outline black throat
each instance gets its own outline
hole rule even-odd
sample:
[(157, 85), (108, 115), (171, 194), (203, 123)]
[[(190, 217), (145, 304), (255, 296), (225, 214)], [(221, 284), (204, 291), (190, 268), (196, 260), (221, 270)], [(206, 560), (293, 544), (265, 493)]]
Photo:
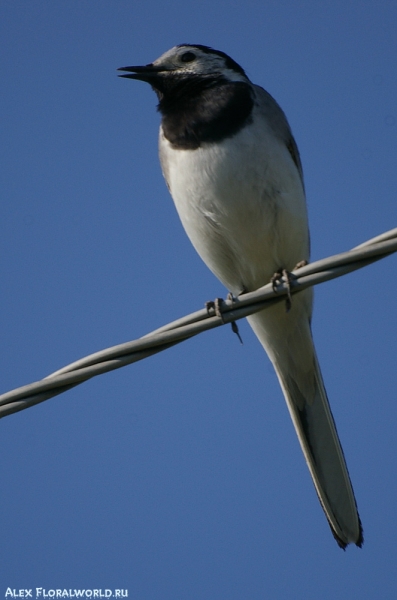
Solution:
[(165, 137), (171, 143), (174, 148), (194, 150), (200, 147), (202, 143), (218, 142), (233, 136), (249, 121), (253, 107), (252, 90), (248, 82), (231, 82), (220, 76), (214, 76), (208, 77), (202, 76), (171, 78), (168, 74), (166, 82), (162, 77), (161, 85), (153, 86), (160, 100), (158, 109), (162, 115), (162, 125)]

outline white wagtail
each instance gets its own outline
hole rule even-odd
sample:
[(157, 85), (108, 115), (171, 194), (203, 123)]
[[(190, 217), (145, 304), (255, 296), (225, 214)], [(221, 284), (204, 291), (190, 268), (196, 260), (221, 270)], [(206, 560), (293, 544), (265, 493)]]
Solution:
[[(226, 54), (203, 45), (184, 44), (173, 48), (149, 65), (120, 68), (124, 77), (145, 81), (151, 85), (159, 99), (158, 109), (162, 117), (159, 139), (160, 160), (164, 176), (185, 230), (196, 250), (211, 270), (235, 296), (254, 290), (266, 284), (281, 270), (292, 271), (296, 264), (309, 259), (309, 237), (306, 204), (300, 156), (285, 115), (277, 103), (264, 89), (251, 83), (243, 69)], [(284, 394), (317, 493), (339, 547), (345, 548), (351, 542), (361, 547), (363, 540), (362, 529), (353, 491), (324, 386), (311, 335), (312, 291), (308, 289), (294, 296), (291, 310), (287, 311), (282, 302), (247, 318), (250, 324), (272, 361)]]

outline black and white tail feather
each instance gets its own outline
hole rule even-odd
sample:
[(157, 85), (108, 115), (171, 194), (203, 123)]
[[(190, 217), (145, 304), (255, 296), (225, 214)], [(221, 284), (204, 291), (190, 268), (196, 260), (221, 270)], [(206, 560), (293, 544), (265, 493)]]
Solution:
[[(304, 331), (300, 330), (298, 338), (301, 356), (309, 357), (308, 364), (297, 364), (294, 360), (294, 352), (289, 350), (294, 343), (290, 336), (285, 341), (289, 348), (280, 352), (279, 346), (284, 346), (284, 341), (279, 339), (279, 344), (269, 343), (269, 329), (265, 323), (273, 317), (275, 321), (289, 317), (277, 306), (261, 313), (249, 317), (250, 324), (272, 361), (286, 400), (289, 411), (319, 499), (328, 520), (332, 532), (339, 546), (344, 549), (351, 542), (361, 547), (363, 540), (362, 526), (357, 510), (354, 494), (343, 453), (328, 400), (312, 339), (309, 321)], [(299, 299), (294, 295), (291, 313), (295, 307), (294, 302)]]

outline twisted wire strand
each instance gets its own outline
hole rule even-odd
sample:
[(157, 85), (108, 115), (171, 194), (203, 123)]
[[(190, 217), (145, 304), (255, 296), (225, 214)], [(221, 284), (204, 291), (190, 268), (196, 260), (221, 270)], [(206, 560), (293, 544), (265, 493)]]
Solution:
[[(98, 375), (120, 368), (148, 357), (173, 346), (202, 332), (238, 320), (283, 300), (288, 291), (287, 282), (280, 282), (275, 292), (270, 283), (255, 291), (231, 300), (226, 300), (222, 305), (222, 318), (203, 309), (176, 320), (136, 340), (114, 346), (87, 356), (60, 369), (41, 380), (15, 389), (0, 395), (0, 418), (28, 408), (58, 395)], [(397, 227), (361, 244), (349, 251), (316, 261), (292, 272), (291, 293), (296, 293), (306, 288), (344, 275), (364, 267), (397, 251)]]

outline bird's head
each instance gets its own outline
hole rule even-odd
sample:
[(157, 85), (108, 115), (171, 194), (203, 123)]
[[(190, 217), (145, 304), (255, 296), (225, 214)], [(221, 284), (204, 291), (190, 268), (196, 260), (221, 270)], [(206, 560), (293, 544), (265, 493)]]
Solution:
[(141, 80), (149, 83), (160, 96), (164, 95), (169, 89), (174, 87), (176, 83), (196, 79), (214, 79), (233, 82), (249, 82), (243, 68), (225, 53), (202, 45), (183, 44), (172, 48), (153, 62), (143, 66), (131, 66), (118, 69), (125, 72), (119, 77)]

